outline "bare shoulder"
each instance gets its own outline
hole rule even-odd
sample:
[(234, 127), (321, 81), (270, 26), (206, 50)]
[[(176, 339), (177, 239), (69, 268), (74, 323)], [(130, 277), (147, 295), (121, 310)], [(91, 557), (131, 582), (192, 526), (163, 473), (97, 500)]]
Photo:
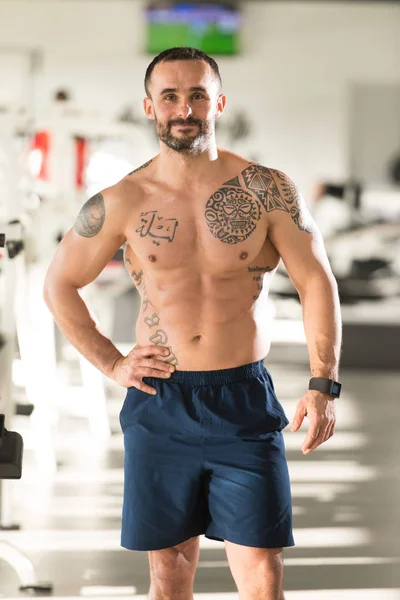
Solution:
[(137, 207), (140, 200), (144, 198), (145, 192), (146, 184), (150, 182), (152, 179), (154, 171), (152, 167), (154, 166), (154, 158), (141, 165), (126, 175), (117, 185), (116, 193), (118, 193), (121, 200), (128, 204), (131, 210), (133, 201)]
[(248, 165), (241, 173), (241, 177), (246, 188), (256, 196), (264, 208), (270, 219), (274, 219), (276, 213), (282, 214), (285, 213), (290, 217), (300, 230), (310, 233), (313, 223), (306, 204), (298, 188), (292, 179), (285, 173), (281, 170), (264, 166), (255, 162)]
[(284, 187), (291, 186), (293, 191), (296, 186), (290, 178), (283, 172), (277, 169), (265, 166), (255, 161), (229, 151), (219, 149), (219, 153), (230, 171), (236, 173), (236, 177), (232, 177), (232, 181), (236, 181), (238, 185), (243, 186), (253, 192), (258, 192), (259, 197), (265, 208), (265, 200), (268, 193), (272, 193), (277, 194), (282, 186)]
[(126, 218), (129, 213), (129, 202), (132, 195), (139, 195), (139, 189), (137, 194), (132, 194), (132, 190), (128, 190), (124, 180), (122, 180), (117, 183), (101, 190), (90, 197), (83, 205), (77, 217), (74, 227), (75, 231), (82, 237), (91, 238), (96, 236), (102, 231), (117, 231), (122, 235), (125, 229)]
[(139, 182), (142, 178), (147, 176), (152, 171), (151, 167), (153, 166), (155, 158), (152, 158), (129, 173), (127, 175), (125, 179), (133, 182), (134, 181)]
[(229, 171), (231, 173), (235, 173), (239, 179), (241, 173), (250, 165), (255, 163), (251, 160), (243, 156), (224, 149), (218, 148), (218, 153), (223, 162), (225, 171)]

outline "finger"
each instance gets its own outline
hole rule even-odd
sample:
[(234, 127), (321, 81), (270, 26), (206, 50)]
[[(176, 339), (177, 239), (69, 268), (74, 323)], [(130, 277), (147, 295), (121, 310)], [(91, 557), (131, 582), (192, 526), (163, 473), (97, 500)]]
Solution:
[(167, 356), (171, 353), (170, 349), (164, 346), (156, 345), (151, 345), (147, 346), (140, 347), (136, 346), (133, 350), (136, 355), (144, 357), (149, 357), (154, 355)]
[(160, 370), (152, 368), (142, 367), (138, 367), (140, 368), (135, 369), (135, 376), (141, 378), (145, 377), (150, 378), (161, 378), (166, 379), (171, 377), (172, 373), (173, 372), (168, 372), (164, 370)]
[(314, 421), (310, 423), (310, 425), (309, 430), (301, 449), (302, 449), (303, 453), (305, 453), (309, 450), (311, 446), (318, 437), (319, 433), (320, 425), (319, 423)]
[(301, 407), (296, 410), (292, 423), (291, 427), (291, 431), (294, 432), (298, 430), (301, 426), (306, 415), (306, 409), (302, 407)]
[(324, 442), (331, 438), (333, 436), (335, 425), (335, 420), (333, 420), (329, 425), (327, 429), (326, 438), (325, 436)]
[[(170, 373), (175, 371), (175, 367), (169, 363), (159, 360), (155, 358), (148, 358), (150, 359), (141, 360), (137, 368), (139, 369), (144, 368), (149, 368), (155, 370), (166, 372)], [(148, 376), (154, 376), (152, 375), (145, 375)]]
[(319, 433), (317, 438), (316, 439), (312, 444), (309, 449), (309, 453), (310, 452), (314, 450), (328, 439), (329, 440), (332, 423), (329, 421), (327, 421), (326, 426), (323, 421), (321, 424)]
[(139, 390), (152, 395), (156, 395), (158, 391), (154, 388), (146, 384), (141, 380), (136, 379), (132, 382), (132, 386)]
[(326, 431), (325, 429), (321, 429), (317, 437), (310, 446), (308, 450), (306, 450), (305, 454), (307, 454), (313, 451), (314, 450), (323, 443), (325, 439)]

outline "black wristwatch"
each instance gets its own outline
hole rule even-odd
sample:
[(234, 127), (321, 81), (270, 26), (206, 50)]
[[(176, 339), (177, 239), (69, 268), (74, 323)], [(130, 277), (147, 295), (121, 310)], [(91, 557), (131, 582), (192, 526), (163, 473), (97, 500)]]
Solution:
[(335, 381), (328, 378), (316, 377), (311, 377), (309, 384), (309, 390), (315, 390), (323, 392), (333, 396), (333, 398), (339, 398), (340, 396), (342, 385), (338, 382)]

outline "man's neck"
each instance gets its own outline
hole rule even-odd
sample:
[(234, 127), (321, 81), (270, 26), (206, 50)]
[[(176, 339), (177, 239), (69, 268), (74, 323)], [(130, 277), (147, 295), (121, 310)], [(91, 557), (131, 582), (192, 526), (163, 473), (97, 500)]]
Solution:
[(209, 181), (215, 177), (218, 170), (217, 166), (220, 161), (218, 149), (216, 145), (212, 145), (199, 155), (190, 155), (173, 150), (167, 147), (162, 144), (157, 163), (157, 170), (160, 179), (174, 187), (177, 185), (189, 185), (191, 186)]

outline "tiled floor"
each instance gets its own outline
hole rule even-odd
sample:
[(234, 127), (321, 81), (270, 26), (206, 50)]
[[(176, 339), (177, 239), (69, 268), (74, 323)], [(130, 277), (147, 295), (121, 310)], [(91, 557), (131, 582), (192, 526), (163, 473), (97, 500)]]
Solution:
[[(299, 433), (284, 432), (292, 486), (296, 547), (285, 551), (285, 584), (287, 600), (400, 600), (400, 594), (400, 374), (365, 372), (343, 372), (341, 378), (344, 388), (343, 398), (337, 401), (338, 421), (336, 434), (330, 441), (305, 458), (299, 448), (305, 435), (306, 425)], [(127, 552), (119, 546), (123, 477), (123, 442), (118, 420), (124, 390), (111, 388), (108, 406), (113, 434), (106, 442), (90, 437), (85, 420), (75, 417), (64, 418), (59, 422), (56, 439), (58, 471), (53, 477), (37, 472), (33, 457), (29, 421), (23, 418), (16, 419), (15, 426), (25, 434), (26, 444), (23, 480), (8, 483), (13, 496), (13, 520), (21, 524), (21, 531), (0, 532), (0, 539), (11, 543), (28, 555), (36, 567), (39, 580), (52, 582), (54, 598), (75, 598), (79, 596), (110, 599), (131, 596), (143, 600), (147, 598), (149, 579), (147, 552)], [(195, 581), (195, 600), (238, 600), (238, 595), (228, 565), (223, 544), (202, 537), (200, 558)], [(274, 377), (278, 395), (290, 420), (308, 380), (308, 373), (300, 367), (267, 364)], [(0, 559), (0, 598), (20, 596), (18, 577), (10, 565)]]

